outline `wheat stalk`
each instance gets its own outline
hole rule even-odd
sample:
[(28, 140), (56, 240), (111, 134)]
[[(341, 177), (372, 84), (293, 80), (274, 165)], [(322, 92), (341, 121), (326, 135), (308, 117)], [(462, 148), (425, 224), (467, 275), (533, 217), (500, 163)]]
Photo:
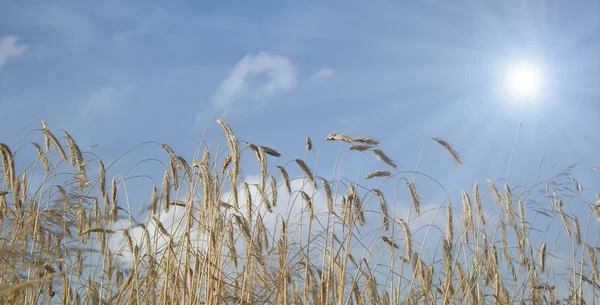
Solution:
[(315, 179), (313, 175), (308, 167), (304, 161), (300, 159), (296, 159), (295, 161), (302, 170), (307, 177), (308, 177), (312, 184), (315, 189), (317, 189), (317, 187)]
[(391, 176), (391, 174), (389, 171), (383, 170), (376, 170), (378, 171), (373, 171), (366, 174), (365, 179), (370, 179), (374, 178), (387, 177)]
[(421, 203), (420, 202), (420, 198), (418, 194), (415, 186), (413, 182), (406, 180), (406, 183), (408, 187), (410, 196), (410, 202), (414, 209), (417, 215), (420, 215), (421, 212), (420, 207)]
[(459, 164), (462, 164), (462, 160), (461, 162), (459, 155), (453, 147), (446, 141), (438, 137), (433, 137), (432, 139), (436, 141), (439, 144), (446, 149), (446, 150), (451, 156), (454, 161)]
[(378, 158), (385, 163), (393, 168), (397, 168), (397, 165), (380, 149), (374, 149), (373, 151)]

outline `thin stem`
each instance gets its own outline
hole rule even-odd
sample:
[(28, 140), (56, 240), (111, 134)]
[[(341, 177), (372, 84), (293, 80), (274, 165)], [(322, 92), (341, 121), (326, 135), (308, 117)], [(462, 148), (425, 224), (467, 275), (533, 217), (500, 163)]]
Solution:
[[(508, 166), (505, 178), (505, 183), (508, 184), (508, 178), (510, 171), (514, 154), (518, 137), (521, 127), (523, 123), (523, 117), (524, 113), (525, 105), (529, 100), (530, 99), (530, 95), (529, 95), (523, 100), (522, 104), (521, 113), (516, 132), (510, 157)], [(542, 59), (545, 54), (548, 50), (548, 48), (546, 48), (542, 54), (537, 58), (537, 62), (539, 63)]]
[(505, 178), (505, 183), (508, 184), (508, 179), (511, 167), (516, 145), (521, 127), (523, 123), (523, 117), (524, 113), (525, 105), (529, 99), (529, 97), (527, 97), (522, 103), (521, 113), (520, 116), (514, 139), (507, 170)]

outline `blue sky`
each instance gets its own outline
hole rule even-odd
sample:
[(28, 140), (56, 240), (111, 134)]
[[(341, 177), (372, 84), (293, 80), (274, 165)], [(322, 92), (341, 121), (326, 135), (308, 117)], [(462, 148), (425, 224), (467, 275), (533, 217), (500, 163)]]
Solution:
[[(137, 143), (150, 139), (167, 142), (181, 153), (192, 152), (209, 119), (225, 118), (242, 138), (276, 147), (294, 159), (305, 136), (322, 139), (330, 132), (372, 136), (381, 140), (386, 151), (407, 169), (413, 167), (424, 139), (439, 135), (456, 146), (466, 163), (457, 168), (437, 155), (442, 152), (433, 147), (426, 152), (424, 168), (439, 175), (451, 172), (450, 183), (460, 176), (468, 181), (504, 175), (521, 107), (509, 101), (502, 77), (507, 66), (514, 61), (541, 59), (545, 82), (538, 98), (524, 109), (524, 124), (515, 155), (513, 175), (528, 176), (544, 156), (551, 164), (559, 162), (563, 167), (575, 162), (586, 168), (600, 164), (599, 82), (600, 10), (594, 1), (562, 2), (526, 1), (464, 1), (448, 2), (348, 1), (287, 3), (272, 1), (245, 3), (228, 1), (207, 5), (182, 1), (168, 3), (134, 1), (78, 2), (1, 1), (0, 32), (3, 39), (0, 79), (0, 117), (4, 136), (13, 135), (32, 120), (45, 119), (53, 128), (69, 130), (83, 147), (99, 143), (98, 151), (108, 158)], [(250, 64), (238, 71), (246, 84), (236, 89), (233, 98), (219, 98), (219, 87), (245, 57)], [(226, 114), (219, 103), (235, 109)]]
[[(545, 158), (544, 172), (548, 176), (578, 162), (577, 177), (585, 187), (599, 187), (600, 174), (590, 169), (600, 165), (600, 8), (596, 1), (454, 1), (216, 1), (212, 3), (185, 1), (43, 1), (0, 1), (0, 142), (5, 142), (32, 121), (43, 119), (55, 130), (67, 129), (84, 149), (97, 143), (95, 150), (104, 160), (112, 160), (131, 146), (149, 140), (165, 142), (190, 160), (205, 127), (211, 119), (225, 119), (241, 139), (277, 148), (283, 155), (282, 161), (303, 157), (304, 138), (309, 135), (317, 145), (331, 132), (378, 138), (384, 151), (404, 169), (413, 169), (424, 140), (435, 135), (453, 143), (465, 162), (457, 166), (439, 146), (431, 145), (425, 151), (420, 169), (438, 179), (447, 189), (470, 188), (475, 181), (504, 178), (522, 106), (507, 92), (504, 76), (509, 65), (522, 61), (538, 61), (544, 83), (538, 95), (526, 105), (510, 177), (511, 184), (522, 184), (535, 179), (540, 161)], [(337, 146), (327, 142), (318, 165), (325, 172), (331, 172)], [(155, 148), (142, 148), (131, 160), (157, 155)], [(381, 167), (378, 159), (365, 158), (365, 168)], [(150, 189), (145, 188), (140, 198), (146, 198)], [(348, 156), (345, 162), (351, 163), (357, 158)], [(348, 175), (357, 174), (353, 166)]]

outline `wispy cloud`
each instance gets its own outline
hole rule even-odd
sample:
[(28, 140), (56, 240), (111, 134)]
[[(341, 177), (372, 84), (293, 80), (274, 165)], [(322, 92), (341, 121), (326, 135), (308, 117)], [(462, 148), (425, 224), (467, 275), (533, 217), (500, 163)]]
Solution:
[(103, 114), (114, 109), (115, 106), (125, 101), (125, 97), (129, 95), (134, 89), (134, 85), (127, 85), (118, 87), (108, 86), (96, 91), (90, 93), (85, 105), (80, 112), (78, 118), (81, 119), (87, 118), (96, 114)]
[(8, 61), (21, 56), (28, 50), (28, 45), (19, 44), (19, 39), (17, 36), (10, 35), (6, 36), (0, 37), (0, 72), (3, 68), (8, 62)]
[(117, 32), (112, 35), (112, 39), (115, 41), (124, 41), (136, 36), (141, 35), (146, 33), (147, 32), (143, 29), (131, 29), (133, 30), (128, 30)]
[(313, 76), (314, 79), (321, 79), (331, 77), (334, 75), (334, 71), (331, 68), (325, 67), (316, 72)]
[(265, 106), (270, 99), (277, 94), (283, 91), (293, 89), (296, 83), (296, 68), (289, 58), (279, 55), (273, 55), (265, 52), (261, 52), (255, 55), (248, 54), (242, 58), (228, 76), (219, 85), (211, 100), (216, 110), (220, 111), (225, 115), (229, 113), (235, 104), (245, 99), (260, 103), (261, 106)]
[[(6, 17), (6, 22), (16, 27), (23, 27), (29, 29), (41, 30), (48, 39), (60, 49), (68, 47), (80, 47), (95, 42), (96, 34), (100, 33), (99, 29), (95, 25), (90, 14), (83, 12), (76, 7), (53, 3), (39, 2), (28, 5), (20, 4), (11, 4), (3, 5), (3, 17)], [(44, 41), (39, 41), (35, 44), (44, 44)]]

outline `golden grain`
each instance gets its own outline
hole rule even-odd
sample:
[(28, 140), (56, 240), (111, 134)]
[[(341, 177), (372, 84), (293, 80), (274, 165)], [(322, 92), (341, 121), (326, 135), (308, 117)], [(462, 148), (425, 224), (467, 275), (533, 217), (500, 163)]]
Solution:
[(7, 145), (3, 143), (0, 143), (0, 152), (2, 155), (3, 166), (4, 172), (4, 179), (5, 183), (8, 183), (8, 187), (13, 189), (17, 187), (17, 183), (14, 164), (14, 161), (12, 153)]
[(302, 170), (307, 177), (308, 177), (312, 184), (315, 189), (317, 189), (317, 187), (315, 179), (313, 175), (308, 167), (304, 161), (300, 159), (296, 159), (295, 161)]
[(392, 247), (396, 249), (399, 249), (399, 247), (390, 237), (386, 236), (381, 236), (382, 240), (387, 243), (390, 247)]
[(68, 161), (65, 153), (62, 147), (57, 139), (51, 131), (47, 129), (47, 126), (44, 126), (44, 129), (42, 129), (46, 139), (46, 150), (49, 151), (50, 147), (50, 143), (53, 143), (52, 144), (59, 154), (64, 161)]
[(389, 220), (390, 218), (386, 200), (382, 192), (378, 189), (373, 190), (377, 196), (379, 200), (381, 213), (382, 221), (382, 227), (384, 231), (389, 231), (390, 226), (389, 224)]
[(278, 194), (278, 190), (277, 183), (275, 179), (271, 174), (270, 177), (270, 184), (272, 199), (272, 206), (275, 207), (277, 206)]
[(545, 272), (546, 260), (546, 243), (543, 243), (540, 250), (540, 270), (543, 274)]
[[(201, 160), (192, 162), (191, 167), (166, 144), (160, 143), (171, 159), (164, 171), (162, 187), (152, 184), (148, 215), (136, 215), (124, 209), (137, 204), (139, 188), (126, 185), (135, 175), (109, 175), (102, 161), (98, 160), (99, 172), (95, 173), (100, 189), (78, 187), (77, 182), (89, 184), (82, 170), (87, 163), (73, 138), (65, 132), (70, 164), (65, 171), (53, 172), (66, 158), (57, 140), (42, 121), (45, 151), (35, 142), (34, 162), (19, 164), (26, 156), (5, 144), (1, 146), (4, 188), (0, 190), (0, 250), (4, 263), (0, 263), (0, 304), (84, 303), (89, 304), (209, 304), (232, 303), (247, 304), (398, 304), (484, 304), (583, 302), (588, 288), (599, 288), (597, 233), (576, 211), (578, 205), (567, 204), (586, 192), (568, 170), (538, 185), (542, 193), (536, 193), (537, 185), (514, 192), (506, 183), (502, 195), (488, 179), (498, 211), (488, 211), (495, 224), (487, 224), (478, 184), (474, 183), (471, 194), (462, 189), (462, 224), (454, 228), (453, 192), (447, 193), (445, 233), (434, 235), (442, 224), (421, 216), (421, 196), (439, 196), (436, 190), (418, 195), (414, 182), (385, 170), (373, 170), (353, 181), (339, 176), (347, 169), (340, 163), (334, 163), (334, 175), (330, 181), (316, 175), (302, 159), (294, 159), (311, 185), (301, 185), (297, 190), (304, 203), (279, 202), (277, 177), (268, 173), (267, 155), (278, 157), (279, 153), (265, 146), (249, 144), (260, 163), (261, 183), (236, 182), (240, 175), (240, 147), (236, 137), (224, 121), (217, 121), (225, 131), (229, 149), (225, 148), (223, 164), (211, 159), (208, 145)], [(537, 214), (551, 218), (559, 216), (572, 248), (558, 250), (576, 264), (565, 271), (548, 262), (547, 235), (554, 231), (555, 221), (538, 235), (535, 221)], [(330, 134), (327, 140), (350, 143), (350, 150), (364, 151), (373, 149), (380, 159), (395, 164), (375, 147), (379, 142), (368, 138)], [(393, 186), (405, 179), (412, 205), (417, 215), (395, 215), (398, 193)], [(279, 168), (287, 192), (292, 196), (291, 179), (282, 164)], [(357, 227), (366, 225), (367, 215), (380, 213), (381, 226)], [(442, 139), (432, 138), (447, 150), (456, 162), (462, 161), (452, 147)], [(596, 202), (587, 204), (600, 223), (600, 194), (596, 193)], [(375, 189), (364, 187), (361, 183), (377, 177), (385, 177)], [(237, 200), (238, 186), (246, 197), (246, 210), (242, 211)], [(58, 271), (65, 273), (52, 282), (34, 282)], [(160, 203), (179, 207), (167, 215), (160, 215)], [(316, 217), (321, 199), (328, 205), (322, 220)], [(553, 278), (566, 278), (565, 289), (556, 289)], [(256, 199), (268, 209), (282, 204), (275, 214), (266, 214)], [(61, 156), (54, 160), (46, 155), (53, 145)], [(316, 186), (316, 178), (321, 179), (325, 195), (322, 199)], [(376, 252), (378, 246), (389, 247), (389, 258)], [(548, 196), (549, 206), (538, 201), (537, 194)], [(341, 200), (341, 217), (336, 214), (335, 198)], [(403, 245), (395, 243), (399, 229), (404, 235)], [(362, 199), (357, 192), (361, 189), (373, 191)], [(41, 175), (35, 172), (38, 159), (44, 167)], [(374, 194), (379, 198), (379, 212), (371, 200)], [(306, 138), (306, 152), (313, 149), (310, 138)], [(250, 186), (256, 187), (255, 201), (251, 196)], [(387, 191), (393, 198), (388, 208)], [(508, 237), (506, 223), (514, 234)], [(176, 191), (176, 199), (170, 199), (171, 191)], [(501, 247), (503, 262), (498, 261)], [(513, 200), (519, 207), (513, 211)], [(111, 182), (108, 191), (105, 179)], [(499, 228), (501, 237), (495, 240)]]
[(432, 139), (436, 141), (439, 144), (446, 149), (451, 156), (454, 161), (459, 164), (462, 164), (462, 161), (460, 159), (459, 155), (451, 145), (446, 141), (442, 139), (437, 137), (433, 137)]
[(36, 149), (36, 150), (38, 157), (42, 163), (46, 171), (49, 171), (50, 167), (49, 166), (49, 162), (47, 158), (40, 145), (36, 143), (33, 143), (33, 144)]
[(280, 171), (284, 179), (284, 183), (289, 194), (291, 194), (291, 186), (289, 177), (287, 172), (284, 167), (280, 166), (277, 166), (277, 167)]
[(328, 211), (330, 214), (334, 214), (335, 213), (332, 194), (331, 188), (328, 181), (326, 179), (322, 178), (321, 178), (323, 185), (324, 191), (325, 189), (327, 203)]
[(420, 215), (421, 211), (420, 208), (421, 204), (419, 195), (413, 182), (406, 180), (406, 183), (408, 187), (410, 196), (410, 201), (411, 205), (414, 209), (417, 215)]
[(387, 177), (391, 176), (391, 172), (390, 172), (386, 170), (375, 170), (377, 171), (373, 171), (366, 174), (365, 179), (369, 179), (383, 177)]
[(391, 159), (380, 149), (374, 149), (373, 151), (375, 154), (380, 160), (393, 168), (397, 168), (397, 166), (392, 159)]
[(405, 236), (405, 244), (407, 256), (409, 260), (411, 259), (413, 254), (412, 245), (412, 236), (409, 228), (407, 223), (402, 219), (396, 219), (396, 221), (401, 227), (404, 232)]
[(365, 225), (366, 221), (363, 209), (359, 195), (356, 188), (351, 182), (348, 186), (347, 195), (347, 199), (348, 203), (352, 206), (352, 209), (354, 213), (354, 218), (358, 221), (361, 226)]
[(261, 148), (265, 153), (274, 157), (280, 157), (281, 155), (280, 153), (273, 149), (269, 147), (260, 145), (259, 148)]
[(306, 137), (305, 143), (305, 147), (307, 151), (311, 151), (312, 149), (312, 142), (310, 138), (311, 137)]
[(305, 202), (308, 212), (309, 210), (310, 219), (314, 219), (315, 217), (314, 211), (313, 208), (312, 200), (308, 194), (303, 191), (300, 191), (300, 193), (302, 197)]
[(452, 203), (448, 200), (447, 207), (446, 228), (446, 241), (451, 248), (453, 244), (454, 235), (453, 216), (453, 212)]
[(348, 148), (351, 150), (361, 151), (365, 151), (371, 148), (372, 147), (368, 145), (358, 144), (354, 144), (356, 145), (352, 145)]

